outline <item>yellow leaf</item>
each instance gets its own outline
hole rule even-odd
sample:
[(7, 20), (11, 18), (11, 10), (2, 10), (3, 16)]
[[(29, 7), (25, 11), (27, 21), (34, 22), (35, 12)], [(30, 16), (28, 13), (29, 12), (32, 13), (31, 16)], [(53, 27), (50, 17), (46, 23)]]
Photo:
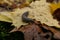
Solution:
[(3, 15), (0, 14), (0, 21), (12, 22), (12, 19), (8, 18), (7, 16)]
[(56, 9), (60, 8), (60, 3), (54, 4), (55, 3), (51, 3), (50, 8), (51, 6), (51, 12), (53, 13)]

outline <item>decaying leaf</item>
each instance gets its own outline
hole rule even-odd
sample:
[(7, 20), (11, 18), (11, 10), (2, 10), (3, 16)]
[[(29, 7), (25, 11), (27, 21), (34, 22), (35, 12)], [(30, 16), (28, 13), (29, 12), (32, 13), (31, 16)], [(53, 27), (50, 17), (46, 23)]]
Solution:
[[(20, 31), (24, 33), (24, 36), (25, 40), (60, 40), (60, 31), (59, 31), (56, 29), (52, 27), (45, 24), (42, 24), (38, 21), (34, 21), (34, 23), (30, 23), (27, 25), (23, 25), (19, 28), (16, 30), (14, 31)], [(12, 32), (14, 32), (13, 30)]]

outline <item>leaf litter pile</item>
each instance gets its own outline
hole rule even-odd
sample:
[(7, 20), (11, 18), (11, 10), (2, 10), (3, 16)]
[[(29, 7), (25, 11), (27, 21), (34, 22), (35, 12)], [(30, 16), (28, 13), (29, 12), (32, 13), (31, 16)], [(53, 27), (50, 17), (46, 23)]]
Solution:
[[(45, 24), (42, 24), (40, 21), (33, 20), (33, 22), (29, 21), (27, 25), (22, 25), (22, 26), (20, 26), (19, 28), (17, 28), (15, 26), (12, 26), (12, 23), (8, 23), (8, 22), (0, 21), (0, 40), (60, 40), (60, 28), (56, 28), (54, 26), (49, 26)], [(55, 19), (57, 19), (59, 21), (60, 19), (58, 19), (60, 16), (59, 15), (60, 15), (60, 13), (57, 12), (57, 13), (56, 12), (53, 15)], [(52, 2), (51, 0), (50, 2)], [(49, 1), (49, 0), (48, 0)], [(0, 5), (1, 6), (1, 5)], [(60, 10), (60, 9), (59, 10)], [(59, 11), (60, 12), (60, 11)], [(24, 17), (25, 18), (25, 17)], [(29, 18), (28, 19), (29, 19)]]

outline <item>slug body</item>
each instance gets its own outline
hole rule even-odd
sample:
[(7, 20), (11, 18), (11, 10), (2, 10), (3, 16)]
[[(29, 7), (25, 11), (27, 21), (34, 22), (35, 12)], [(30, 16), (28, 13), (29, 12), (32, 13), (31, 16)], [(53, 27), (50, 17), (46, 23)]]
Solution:
[(32, 22), (33, 22), (33, 20), (29, 18), (28, 19), (29, 12), (24, 12), (26, 13), (23, 13), (22, 17), (22, 21), (27, 23)]

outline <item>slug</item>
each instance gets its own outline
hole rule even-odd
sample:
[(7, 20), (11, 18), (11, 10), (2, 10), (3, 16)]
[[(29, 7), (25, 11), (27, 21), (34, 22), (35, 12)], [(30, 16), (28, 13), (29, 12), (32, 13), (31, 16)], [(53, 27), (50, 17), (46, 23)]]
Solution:
[(33, 19), (28, 18), (29, 12), (24, 12), (26, 13), (23, 13), (22, 17), (22, 21), (27, 23), (32, 22), (33, 22)]

